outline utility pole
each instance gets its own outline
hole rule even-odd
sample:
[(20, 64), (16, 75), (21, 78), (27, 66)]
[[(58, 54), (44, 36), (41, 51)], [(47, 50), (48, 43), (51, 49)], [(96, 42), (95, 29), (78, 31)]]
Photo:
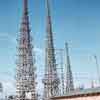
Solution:
[(98, 78), (99, 86), (100, 84), (100, 70), (98, 60), (97, 56), (96, 55), (94, 56), (96, 65)]

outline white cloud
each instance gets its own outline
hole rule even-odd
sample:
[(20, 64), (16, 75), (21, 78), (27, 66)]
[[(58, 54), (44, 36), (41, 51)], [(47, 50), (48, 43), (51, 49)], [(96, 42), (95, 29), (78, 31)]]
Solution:
[(8, 81), (6, 81), (2, 82), (4, 87), (4, 93), (3, 91), (4, 95), (10, 95), (15, 94), (15, 88), (14, 81), (10, 80)]

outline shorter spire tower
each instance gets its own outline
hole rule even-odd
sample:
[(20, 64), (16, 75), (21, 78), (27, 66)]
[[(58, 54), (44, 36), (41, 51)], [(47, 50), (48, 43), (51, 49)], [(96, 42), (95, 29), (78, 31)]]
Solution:
[(65, 43), (66, 55), (66, 93), (67, 93), (74, 90), (74, 86), (72, 73), (71, 69), (70, 60), (69, 54), (68, 43)]
[(57, 73), (56, 62), (55, 57), (55, 53), (53, 41), (53, 38), (52, 25), (50, 13), (50, 9), (49, 2), (48, 0), (44, 0), (46, 1), (46, 15), (47, 13), (46, 20), (46, 34), (47, 32), (46, 37), (46, 39), (45, 44), (46, 42), (45, 47), (45, 73), (43, 81), (44, 87), (44, 94), (43, 96), (44, 100), (50, 100), (50, 97), (55, 96), (57, 96), (59, 93), (59, 79)]

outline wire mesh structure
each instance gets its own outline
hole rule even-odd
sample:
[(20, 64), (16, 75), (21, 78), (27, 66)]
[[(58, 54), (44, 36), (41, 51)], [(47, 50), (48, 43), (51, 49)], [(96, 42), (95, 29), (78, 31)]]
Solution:
[(46, 1), (46, 12), (47, 10), (46, 15), (47, 13), (46, 20), (46, 30), (47, 34), (46, 35), (46, 39), (45, 44), (46, 42), (45, 47), (45, 72), (43, 81), (44, 87), (44, 92), (43, 99), (45, 100), (49, 100), (50, 98), (50, 97), (54, 96), (59, 95), (59, 83), (60, 83), (57, 73), (56, 62), (55, 57), (55, 53), (53, 41), (52, 25), (51, 20), (50, 11), (49, 2), (48, 0), (44, 0)]
[(64, 69), (65, 71), (64, 66), (65, 68), (64, 63), (64, 55), (65, 57), (64, 53), (64, 49), (55, 49), (56, 54), (55, 52), (56, 56), (55, 54), (56, 57), (56, 61), (57, 65), (56, 63), (57, 67), (56, 66), (58, 74), (59, 75), (60, 83), (59, 88), (60, 90), (59, 95), (64, 95), (65, 91), (65, 76)]
[(34, 58), (34, 54), (32, 54), (32, 51), (33, 47), (31, 42), (31, 38), (29, 24), (28, 9), (28, 0), (23, 0), (23, 13), (21, 22), (20, 31), (18, 35), (18, 40), (17, 38), (18, 45), (17, 49), (18, 51), (17, 50), (18, 55), (17, 53), (16, 73), (16, 100), (37, 100), (36, 90), (36, 86), (35, 77), (36, 79), (35, 73), (35, 69), (34, 62), (35, 64)]
[(64, 79), (64, 70), (63, 57), (64, 57), (63, 54), (64, 50), (63, 49), (59, 49), (60, 59), (60, 64), (61, 76), (61, 86), (62, 84), (61, 88), (62, 86), (61, 91), (62, 91), (61, 95), (64, 95), (65, 91), (63, 90), (65, 90)]

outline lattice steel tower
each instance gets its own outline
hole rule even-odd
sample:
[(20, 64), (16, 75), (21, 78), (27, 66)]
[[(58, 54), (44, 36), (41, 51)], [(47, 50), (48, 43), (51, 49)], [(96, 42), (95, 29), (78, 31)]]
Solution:
[(17, 51), (18, 49), (17, 53), (18, 52), (16, 71), (16, 100), (37, 100), (36, 92), (36, 88), (34, 87), (36, 87), (35, 76), (34, 57), (32, 53), (32, 47), (33, 49), (31, 41), (32, 40), (30, 34), (29, 22), (28, 11), (28, 0), (23, 0), (23, 13), (21, 22), (20, 31), (18, 35), (18, 39), (17, 40), (18, 44)]
[(68, 43), (65, 43), (66, 53), (66, 93), (74, 90), (74, 86), (72, 72), (70, 62), (69, 51), (68, 47)]
[(46, 20), (46, 31), (47, 35), (46, 33), (45, 49), (45, 73), (43, 81), (44, 85), (44, 100), (49, 100), (50, 97), (55, 96), (59, 94), (59, 82), (60, 84), (59, 79), (57, 73), (56, 63), (54, 51), (53, 36), (52, 30), (52, 26), (50, 12), (49, 1), (47, 0), (45, 0), (46, 4), (46, 15), (47, 13)]

